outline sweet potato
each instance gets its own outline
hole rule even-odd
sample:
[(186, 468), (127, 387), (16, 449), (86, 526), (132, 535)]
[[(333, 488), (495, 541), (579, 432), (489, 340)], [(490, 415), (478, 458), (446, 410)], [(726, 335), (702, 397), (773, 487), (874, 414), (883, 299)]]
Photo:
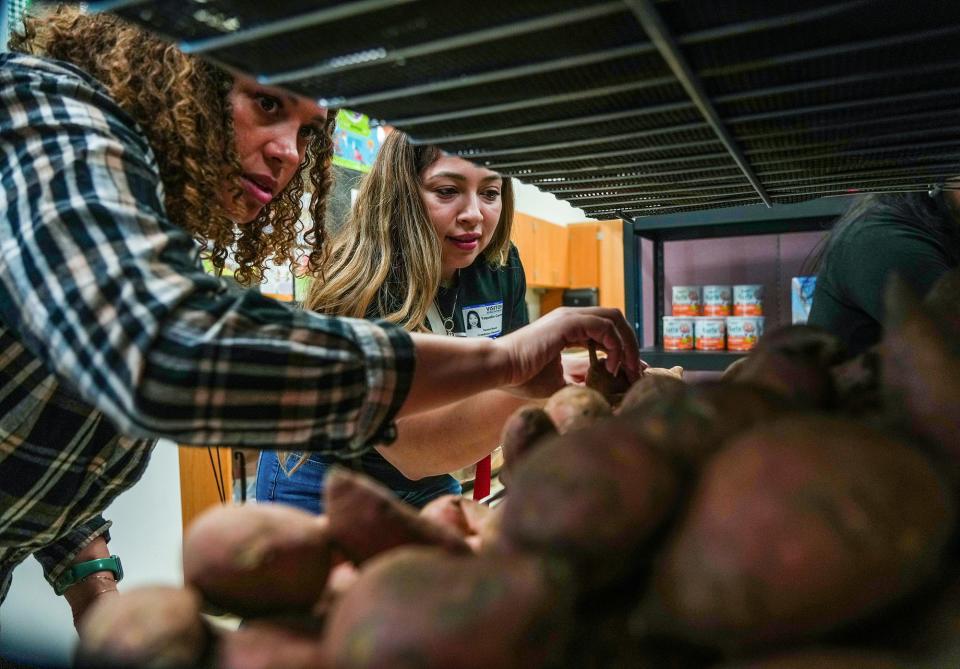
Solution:
[(243, 625), (239, 630), (222, 635), (216, 645), (214, 668), (221, 669), (322, 669), (332, 668), (324, 650), (319, 634), (305, 634), (274, 624), (261, 622)]
[(513, 471), (530, 450), (547, 437), (557, 435), (557, 429), (549, 415), (541, 408), (534, 406), (528, 406), (517, 409), (505, 422), (501, 435), (501, 442), (504, 461), (500, 474), (500, 481), (508, 486)]
[(399, 546), (411, 544), (440, 546), (451, 552), (460, 553), (471, 551), (462, 536), (450, 528), (420, 516), (417, 510), (397, 499), (391, 491), (365, 475), (334, 467), (327, 475), (325, 487), (325, 505), (329, 520), (330, 537), (347, 558), (357, 565), (378, 554)]
[(855, 357), (831, 367), (830, 371), (836, 391), (837, 407), (846, 413), (856, 415), (869, 411), (880, 410), (882, 406), (881, 377), (881, 356), (879, 344)]
[(788, 411), (790, 407), (786, 400), (759, 387), (744, 383), (702, 382), (698, 384), (672, 385), (657, 397), (647, 397), (641, 404), (622, 409), (620, 415), (632, 424), (648, 441), (687, 469), (695, 470), (736, 434), (758, 423), (770, 420)]
[(572, 561), (577, 568), (585, 588), (606, 586), (638, 567), (635, 558), (672, 512), (678, 495), (678, 476), (668, 460), (644, 442), (627, 423), (614, 418), (597, 423), (587, 430), (576, 431), (550, 441), (530, 454), (518, 469), (501, 520), (502, 543), (508, 547), (557, 555)]
[(937, 578), (921, 591), (882, 616), (857, 627), (852, 633), (844, 637), (853, 643), (895, 653), (904, 658), (910, 658), (916, 667), (956, 667), (960, 658), (960, 564), (954, 558), (949, 566), (941, 571)]
[(748, 358), (746, 356), (735, 360), (724, 369), (721, 376), (721, 381), (736, 381), (740, 373), (741, 373)]
[(480, 533), (488, 521), (493, 510), (490, 506), (468, 498), (463, 498), (460, 506), (463, 512), (469, 530), (469, 534), (476, 534)]
[(608, 401), (597, 391), (585, 386), (569, 385), (554, 393), (546, 402), (544, 410), (560, 434), (586, 427), (593, 424), (597, 419), (612, 415), (612, 410)]
[(599, 392), (610, 405), (614, 406), (618, 404), (629, 388), (631, 384), (622, 369), (615, 375), (608, 371), (603, 360), (598, 357), (595, 344), (591, 341), (588, 345), (590, 363), (585, 382), (586, 386)]
[(474, 500), (458, 495), (445, 495), (433, 500), (420, 510), (420, 515), (442, 525), (449, 527), (463, 537), (467, 543), (475, 552), (479, 551), (483, 541), (480, 534), (492, 511), (489, 507)]
[(198, 666), (206, 655), (212, 639), (211, 633), (200, 614), (201, 595), (191, 589), (168, 587), (148, 587), (128, 590), (116, 596), (102, 597), (95, 602), (80, 626), (76, 665), (81, 668), (104, 669), (111, 667), (123, 667), (151, 669), (182, 668)]
[(910, 669), (915, 666), (893, 656), (874, 651), (855, 649), (815, 649), (800, 650), (747, 661), (725, 664), (715, 669)]
[(472, 533), (463, 509), (463, 504), (466, 499), (460, 495), (449, 494), (433, 499), (420, 510), (420, 515), (439, 525), (447, 526), (461, 536), (465, 537)]
[(641, 409), (665, 396), (671, 396), (682, 393), (685, 385), (681, 378), (670, 374), (649, 373), (647, 369), (645, 373), (637, 382), (633, 384), (624, 396), (617, 410), (618, 414), (633, 410)]
[(308, 611), (323, 591), (331, 565), (331, 546), (324, 518), (282, 504), (248, 504), (217, 507), (199, 516), (188, 529), (184, 539), (184, 580), (199, 589), (206, 600), (219, 607), (243, 616), (251, 616)]
[(504, 501), (496, 507), (481, 507), (487, 510), (478, 515), (476, 520), (477, 534), (473, 537), (468, 539), (475, 551), (479, 552), (496, 547), (501, 538), (502, 530), (502, 517), (508, 502)]
[(957, 353), (957, 344), (945, 336), (936, 320), (903, 282), (895, 277), (888, 283), (885, 331), (881, 346), (883, 386), (891, 408), (902, 413), (911, 431), (939, 445), (950, 457), (951, 466), (955, 473), (960, 473), (960, 357)]
[(733, 378), (739, 382), (744, 381), (766, 388), (787, 398), (799, 406), (808, 407), (830, 407), (834, 400), (834, 390), (829, 367), (843, 359), (843, 348), (837, 338), (812, 326), (800, 325), (791, 325), (774, 330), (763, 337), (755, 348), (738, 367)]
[(557, 665), (570, 632), (572, 609), (570, 593), (562, 577), (554, 578), (551, 564), (527, 555), (452, 556), (434, 548), (401, 548), (379, 557), (363, 568), (360, 579), (346, 594), (334, 610), (325, 638), (334, 666), (354, 669), (393, 668), (524, 669)]
[[(316, 623), (313, 629), (320, 629), (325, 625), (334, 606), (343, 595), (359, 578), (359, 567), (348, 561), (342, 561), (331, 570), (327, 585), (323, 593), (311, 610), (311, 617)], [(302, 631), (307, 631), (303, 625), (294, 627)]]
[(707, 464), (686, 514), (654, 570), (652, 595), (644, 614), (652, 623), (666, 619), (666, 627), (691, 642), (738, 647), (809, 639), (875, 613), (921, 587), (938, 570), (953, 529), (955, 515), (948, 489), (924, 454), (877, 431), (843, 419), (812, 415), (786, 418), (757, 427), (737, 437)]

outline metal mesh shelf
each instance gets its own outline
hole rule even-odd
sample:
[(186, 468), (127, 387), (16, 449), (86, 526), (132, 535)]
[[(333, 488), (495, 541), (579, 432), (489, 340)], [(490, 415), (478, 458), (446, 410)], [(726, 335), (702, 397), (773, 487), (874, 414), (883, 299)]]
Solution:
[(407, 130), (416, 141), (430, 142), (566, 198), (593, 216), (637, 216), (757, 203), (784, 203), (849, 192), (918, 190), (960, 172), (960, 144), (955, 106), (960, 92), (960, 60), (953, 47), (960, 36), (960, 3), (937, 0), (731, 0), (719, 3), (677, 0), (501, 0), (480, 7), (464, 0), (286, 0), (280, 4), (238, 0), (107, 0), (90, 3), (93, 10), (116, 12), (178, 42), (182, 48), (335, 106), (346, 106)]

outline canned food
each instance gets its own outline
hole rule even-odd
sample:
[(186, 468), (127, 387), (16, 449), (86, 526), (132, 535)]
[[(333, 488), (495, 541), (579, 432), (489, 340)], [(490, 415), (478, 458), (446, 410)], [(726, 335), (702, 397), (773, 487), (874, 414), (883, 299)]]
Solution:
[(695, 319), (694, 327), (695, 339), (695, 350), (723, 350), (725, 347), (725, 318), (703, 317)]
[(763, 314), (762, 303), (763, 289), (763, 285), (737, 285), (733, 287), (733, 315), (738, 316), (758, 316)]
[(731, 287), (728, 285), (707, 285), (703, 287), (703, 316), (729, 316), (731, 312), (732, 298)]
[(746, 351), (753, 349), (763, 334), (764, 326), (764, 317), (760, 316), (741, 317), (736, 315), (726, 318), (727, 334), (727, 346), (729, 350)]
[(663, 346), (664, 350), (693, 350), (694, 346), (694, 319), (691, 317), (672, 317), (664, 316), (662, 318)]
[(672, 316), (698, 316), (701, 312), (701, 295), (700, 286), (672, 286)]

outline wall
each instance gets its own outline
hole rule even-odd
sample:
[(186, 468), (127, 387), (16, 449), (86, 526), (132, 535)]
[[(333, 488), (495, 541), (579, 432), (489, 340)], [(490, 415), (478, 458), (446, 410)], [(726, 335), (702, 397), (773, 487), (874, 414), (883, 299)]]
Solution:
[(514, 179), (513, 183), (515, 195), (515, 210), (556, 224), (564, 225), (588, 220), (588, 216), (581, 209), (571, 206), (568, 202), (558, 199), (555, 195), (541, 191), (534, 186), (522, 183)]
[[(181, 506), (177, 449), (172, 442), (161, 441), (155, 449), (143, 478), (129, 490), (118, 497), (103, 515), (112, 521), (110, 550), (121, 558), (126, 573), (121, 590), (141, 585), (182, 584), (181, 547), (182, 543)], [(36, 664), (62, 666), (68, 664), (76, 639), (69, 607), (65, 599), (56, 596), (43, 577), (39, 563), (31, 558), (15, 569), (11, 591), (0, 609), (0, 655)]]

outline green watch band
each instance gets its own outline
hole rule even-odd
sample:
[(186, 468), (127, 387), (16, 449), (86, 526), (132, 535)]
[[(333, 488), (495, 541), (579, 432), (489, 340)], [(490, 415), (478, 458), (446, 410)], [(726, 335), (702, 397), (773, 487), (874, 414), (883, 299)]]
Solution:
[(81, 562), (73, 565), (64, 572), (57, 581), (54, 588), (56, 595), (62, 595), (68, 588), (92, 574), (101, 571), (109, 571), (113, 573), (116, 581), (120, 582), (123, 577), (122, 565), (119, 557), (114, 554), (107, 558), (102, 558)]

